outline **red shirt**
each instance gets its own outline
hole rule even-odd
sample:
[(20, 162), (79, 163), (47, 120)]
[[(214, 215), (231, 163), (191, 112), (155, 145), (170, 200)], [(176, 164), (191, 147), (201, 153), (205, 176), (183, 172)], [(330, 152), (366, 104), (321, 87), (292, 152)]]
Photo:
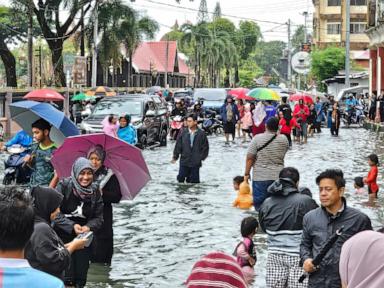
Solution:
[(364, 182), (365, 182), (373, 193), (377, 193), (379, 189), (378, 185), (376, 181), (377, 181), (378, 171), (378, 167), (376, 166), (372, 166), (369, 172), (367, 177)]
[(293, 115), (294, 117), (301, 118), (303, 121), (304, 123), (307, 119), (307, 118), (310, 114), (310, 113), (309, 109), (307, 105), (303, 105), (297, 104), (296, 106), (295, 104)]
[(283, 118), (279, 120), (280, 132), (282, 134), (290, 134), (292, 129), (292, 128), (296, 127), (300, 127), (297, 123), (295, 118), (292, 118), (289, 123), (289, 126), (287, 123), (286, 119)]

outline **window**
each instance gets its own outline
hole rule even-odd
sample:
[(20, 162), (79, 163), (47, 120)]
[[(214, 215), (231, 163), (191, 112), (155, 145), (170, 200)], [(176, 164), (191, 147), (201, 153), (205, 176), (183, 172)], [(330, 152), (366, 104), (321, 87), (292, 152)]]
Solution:
[(341, 0), (328, 0), (328, 6), (341, 6)]
[(350, 33), (353, 34), (364, 34), (364, 32), (366, 28), (366, 23), (364, 22), (352, 22), (350, 25)]
[(328, 23), (327, 26), (327, 34), (332, 35), (339, 35), (341, 32), (341, 23)]
[(353, 6), (366, 6), (367, 4), (367, 0), (350, 0), (350, 5)]

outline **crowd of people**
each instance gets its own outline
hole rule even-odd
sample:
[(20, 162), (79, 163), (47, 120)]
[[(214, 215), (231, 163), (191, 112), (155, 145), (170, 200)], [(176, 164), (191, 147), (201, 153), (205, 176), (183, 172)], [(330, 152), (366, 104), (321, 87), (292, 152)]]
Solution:
[[(310, 105), (301, 98), (292, 108), (285, 97), (280, 104), (269, 101), (245, 104), (241, 101), (236, 102), (228, 96), (220, 111), (224, 129), (226, 146), (235, 141), (236, 133), (245, 141), (251, 140), (246, 155), (244, 175), (233, 178), (233, 185), (238, 194), (233, 206), (243, 209), (255, 209), (255, 213), (243, 219), (239, 228), (242, 239), (234, 248), (233, 257), (221, 252), (209, 253), (195, 264), (185, 284), (189, 288), (206, 287), (249, 287), (257, 278), (257, 260), (255, 236), (260, 230), (267, 234), (268, 257), (266, 267), (266, 287), (330, 288), (338, 287), (358, 288), (363, 287), (378, 288), (384, 285), (383, 275), (380, 264), (378, 269), (369, 269), (361, 264), (381, 263), (383, 234), (372, 231), (371, 219), (360, 211), (347, 205), (345, 196), (346, 182), (343, 172), (337, 169), (329, 169), (321, 172), (315, 179), (319, 190), (320, 206), (315, 201), (310, 190), (300, 186), (300, 173), (295, 167), (285, 167), (285, 157), (293, 142), (306, 143), (307, 137), (315, 132), (320, 133), (323, 124), (329, 125), (332, 135), (337, 136), (340, 123), (340, 110), (338, 104), (331, 97), (324, 103), (318, 98)], [(111, 264), (113, 253), (113, 203), (119, 203), (122, 196), (116, 175), (104, 165), (106, 153), (102, 146), (95, 145), (73, 163), (70, 177), (60, 179), (50, 161), (57, 146), (50, 137), (51, 125), (42, 118), (31, 124), (34, 142), (24, 161), (32, 170), (29, 194), (21, 187), (0, 187), (0, 268), (3, 287), (24, 287), (33, 283), (38, 287), (82, 287), (87, 284), (87, 276), (90, 263)], [(172, 114), (185, 117), (185, 123), (176, 140), (171, 163), (179, 162), (178, 183), (200, 183), (200, 168), (209, 155), (209, 144), (207, 135), (197, 124), (204, 107), (198, 102), (194, 107), (193, 112), (188, 114), (182, 103), (177, 104)], [(133, 145), (137, 143), (137, 133), (128, 114), (118, 118), (111, 114), (102, 121), (104, 133)], [(366, 177), (355, 177), (356, 194), (368, 193), (370, 206), (375, 203), (379, 189), (377, 182), (379, 159), (375, 153), (368, 156), (369, 171)], [(21, 132), (16, 138), (31, 144), (31, 139)], [(353, 96), (346, 101), (346, 108), (356, 106)]]
[[(26, 287), (29, 282), (40, 274), (41, 278), (35, 283), (45, 283), (33, 287), (63, 287), (62, 282), (69, 287), (85, 287), (87, 280), (87, 275), (90, 263), (99, 263), (110, 265), (113, 254), (113, 216), (112, 203), (119, 203), (122, 197), (118, 180), (115, 174), (103, 165), (107, 155), (101, 145), (95, 145), (84, 155), (76, 160), (73, 164), (70, 177), (59, 179), (51, 162), (53, 152), (57, 149), (56, 144), (50, 138), (51, 125), (42, 118), (31, 124), (34, 141), (32, 147), (24, 159), (25, 165), (29, 166), (32, 171), (28, 194), (26, 188), (6, 187), (0, 188), (0, 211), (4, 221), (1, 221), (0, 254), (1, 269), (9, 267), (9, 275), (5, 272), (4, 279), (13, 273), (15, 267), (26, 267), (25, 271), (20, 270), (20, 276), (12, 280), (15, 286), (8, 287)], [(31, 140), (21, 133), (13, 141), (20, 139), (24, 141)], [(49, 274), (60, 279), (60, 280), (36, 272), (31, 267)], [(126, 119), (120, 119), (120, 125)]]

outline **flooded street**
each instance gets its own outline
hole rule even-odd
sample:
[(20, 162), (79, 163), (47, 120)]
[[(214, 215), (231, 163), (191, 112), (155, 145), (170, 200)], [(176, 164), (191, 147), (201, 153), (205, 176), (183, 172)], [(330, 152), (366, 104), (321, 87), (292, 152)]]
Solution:
[[(224, 148), (224, 138), (210, 138), (210, 153), (201, 170), (201, 185), (180, 185), (175, 182), (179, 164), (174, 165), (170, 163), (174, 143), (169, 143), (168, 147), (145, 151), (144, 155), (150, 169), (152, 180), (133, 202), (122, 203), (115, 207), (115, 252), (111, 268), (93, 265), (89, 273), (88, 287), (182, 287), (194, 264), (202, 254), (215, 250), (221, 250), (231, 254), (240, 238), (240, 221), (249, 213), (230, 207), (236, 195), (232, 187), (232, 177), (243, 174), (245, 163), (246, 146), (240, 143)], [(327, 168), (339, 168), (344, 171), (347, 181), (347, 197), (350, 205), (360, 208), (372, 218), (374, 227), (378, 228), (381, 215), (377, 209), (368, 208), (361, 205), (365, 198), (359, 199), (353, 193), (353, 177), (366, 175), (369, 169), (366, 158), (372, 151), (383, 157), (384, 145), (375, 143), (376, 135), (364, 129), (341, 129), (340, 138), (332, 138), (328, 129), (324, 129), (322, 134), (310, 139), (308, 145), (295, 146), (287, 153), (286, 166), (293, 166), (299, 169), (301, 176), (300, 186), (309, 187), (318, 203), (318, 192), (314, 181), (317, 174)], [(257, 234), (255, 241), (258, 252), (258, 261), (255, 269), (257, 276), (254, 287), (265, 287), (266, 240), (264, 234)], [(381, 172), (378, 181), (383, 188)], [(384, 194), (379, 193), (379, 199)]]

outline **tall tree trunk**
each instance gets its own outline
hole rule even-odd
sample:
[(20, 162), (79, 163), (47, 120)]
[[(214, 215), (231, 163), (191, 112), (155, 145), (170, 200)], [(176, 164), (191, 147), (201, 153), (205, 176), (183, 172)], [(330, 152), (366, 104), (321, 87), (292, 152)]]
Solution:
[(54, 82), (56, 86), (59, 86), (66, 87), (66, 78), (64, 72), (62, 52), (63, 52), (63, 40), (59, 39), (57, 40), (47, 40), (47, 42), (52, 54), (52, 64), (54, 68)]
[(200, 76), (201, 78), (201, 60), (200, 53), (198, 53), (198, 67), (197, 82), (197, 86), (200, 87), (201, 81)]
[(6, 76), (7, 87), (17, 87), (16, 68), (16, 63), (15, 58), (11, 51), (8, 48), (4, 41), (0, 41), (0, 57), (3, 63), (5, 68)]
[(224, 79), (224, 86), (225, 88), (229, 88), (230, 86), (230, 73), (228, 67), (226, 67), (226, 75)]
[(193, 87), (196, 88), (197, 86), (197, 77), (198, 69), (197, 71), (198, 67), (198, 58), (197, 49), (195, 46), (195, 56), (194, 71), (194, 80)]
[(129, 55), (128, 73), (128, 87), (131, 87), (132, 85), (131, 81), (132, 82), (133, 81), (132, 77), (133, 79), (132, 74), (132, 52), (130, 52)]
[(234, 82), (236, 88), (239, 82), (240, 82), (239, 75), (239, 68), (237, 63), (236, 62), (235, 69), (235, 75), (234, 79), (235, 77)]

